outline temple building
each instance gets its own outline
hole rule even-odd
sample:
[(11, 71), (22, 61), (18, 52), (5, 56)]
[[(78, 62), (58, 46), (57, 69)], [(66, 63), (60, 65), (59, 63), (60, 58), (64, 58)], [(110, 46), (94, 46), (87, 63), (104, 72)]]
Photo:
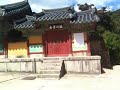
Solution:
[(88, 33), (90, 32), (94, 32), (96, 28), (96, 24), (99, 20), (99, 17), (97, 16), (97, 12), (96, 8), (89, 8), (86, 10), (82, 10), (79, 12), (75, 11), (73, 6), (66, 7), (55, 9), (43, 9), (42, 12), (38, 13), (34, 13), (31, 9), (29, 4), (27, 0), (17, 3), (0, 6), (0, 58), (29, 58), (49, 57), (55, 57), (82, 56), (91, 56), (91, 47), (90, 49), (91, 42)]

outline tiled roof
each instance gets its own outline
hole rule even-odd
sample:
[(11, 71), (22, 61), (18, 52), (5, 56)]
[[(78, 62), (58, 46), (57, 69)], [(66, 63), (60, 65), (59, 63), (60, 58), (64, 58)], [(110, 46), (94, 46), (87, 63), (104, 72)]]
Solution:
[[(33, 28), (34, 27), (33, 20), (34, 22), (38, 21), (42, 21), (43, 19), (43, 21), (50, 20), (56, 20), (64, 18), (63, 19), (67, 18), (65, 19), (69, 18), (68, 9), (71, 7), (68, 7), (64, 8), (47, 10), (44, 9), (43, 12), (39, 13), (35, 14), (37, 13), (34, 13), (34, 16), (28, 16), (25, 18), (18, 20), (14, 22), (14, 27), (17, 28)], [(56, 17), (55, 19), (53, 18)]]
[(25, 1), (20, 2), (12, 4), (11, 4), (0, 6), (0, 16), (6, 16), (13, 15), (22, 11), (23, 10), (30, 9), (30, 7), (28, 1), (25, 0)]
[(74, 23), (75, 24), (80, 23), (84, 23), (97, 22), (100, 20), (96, 13), (96, 9), (89, 9), (91, 10), (82, 11), (77, 13), (77, 19), (76, 19), (69, 23)]
[(20, 28), (33, 28), (34, 26), (34, 22), (31, 21), (33, 20), (31, 20), (26, 17), (19, 20), (16, 20), (14, 23), (14, 27), (15, 29)]
[(69, 17), (69, 11), (67, 10), (71, 7), (64, 7), (66, 8), (55, 9), (47, 10), (43, 10), (44, 15), (41, 16), (36, 19), (36, 21), (42, 21), (55, 20), (64, 19), (68, 19)]
[[(70, 14), (71, 14), (68, 10), (68, 8), (63, 8), (65, 9), (60, 9), (56, 10), (58, 9), (52, 10), (46, 10), (44, 13), (44, 15), (37, 18), (36, 21), (44, 21), (57, 20), (66, 19), (70, 19)], [(99, 21), (99, 18), (96, 14), (96, 9), (89, 9), (91, 10), (82, 11), (77, 13), (76, 11), (76, 17), (75, 15), (76, 18), (70, 22), (73, 23), (84, 23), (95, 22)]]
[(72, 7), (65, 7), (67, 8), (56, 9), (46, 10), (42, 10), (44, 11), (38, 14), (34, 14), (34, 16), (30, 16), (25, 18), (25, 22), (24, 20), (18, 20), (15, 25), (15, 28), (33, 28), (34, 26), (33, 22), (39, 21), (39, 22), (43, 21), (47, 22), (48, 21), (52, 21), (68, 19), (70, 20), (70, 24), (74, 24), (85, 23), (98, 22), (99, 20), (99, 18), (96, 13), (96, 9), (92, 9), (84, 11), (78, 12), (73, 13), (73, 16), (75, 16), (75, 18), (71, 18), (70, 16), (71, 12), (70, 14), (69, 9), (70, 8)]

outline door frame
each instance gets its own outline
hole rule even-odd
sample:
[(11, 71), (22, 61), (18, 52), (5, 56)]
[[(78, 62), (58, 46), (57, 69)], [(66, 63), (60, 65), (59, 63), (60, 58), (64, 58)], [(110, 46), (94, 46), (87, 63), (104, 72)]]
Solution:
[(60, 57), (58, 56), (62, 57), (72, 55), (72, 37), (71, 33), (67, 30), (69, 37), (69, 48), (70, 46), (69, 53), (67, 54), (56, 54), (48, 55), (48, 45), (47, 34), (45, 33), (50, 32), (63, 31), (65, 30), (51, 30), (53, 31), (49, 30), (45, 32), (44, 42), (45, 44), (44, 50), (45, 48), (44, 52), (45, 50), (45, 56), (48, 57)]

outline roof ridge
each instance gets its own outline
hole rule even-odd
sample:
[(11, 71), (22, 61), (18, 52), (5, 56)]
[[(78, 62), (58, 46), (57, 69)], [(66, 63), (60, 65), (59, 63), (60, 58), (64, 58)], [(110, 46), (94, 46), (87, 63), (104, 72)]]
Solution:
[(83, 13), (81, 14), (88, 13), (94, 14), (96, 12), (96, 8), (93, 8), (88, 10), (77, 12), (77, 14), (80, 14)]
[(57, 12), (61, 11), (59, 12), (64, 11), (68, 11), (68, 10), (71, 6), (67, 7), (60, 8), (50, 9), (42, 9), (42, 12), (48, 13), (53, 12)]

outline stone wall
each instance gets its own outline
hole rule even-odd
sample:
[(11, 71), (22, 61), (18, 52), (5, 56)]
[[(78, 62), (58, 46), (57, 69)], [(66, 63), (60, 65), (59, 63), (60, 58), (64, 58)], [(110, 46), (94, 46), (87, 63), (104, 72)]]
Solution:
[(65, 74), (64, 73), (63, 71), (66, 71), (68, 73), (80, 73), (95, 74), (100, 74), (101, 72), (101, 61), (100, 63), (101, 57), (99, 56), (81, 56), (79, 57), (52, 57), (36, 58), (32, 59), (30, 58), (20, 58), (6, 59), (0, 60), (0, 71), (3, 72), (30, 72), (37, 73), (41, 74), (40, 73), (42, 69), (42, 68), (46, 68), (45, 65), (46, 63), (44, 62), (47, 62), (47, 64), (52, 63), (59, 61), (65, 64), (61, 64), (61, 75)]
[(31, 72), (38, 73), (40, 70), (41, 63), (42, 63), (40, 59), (30, 59), (26, 58), (28, 59), (23, 58), (25, 59), (18, 58), (16, 59), (8, 59), (0, 60), (0, 71), (3, 72)]
[(101, 74), (101, 62), (100, 64), (101, 57), (99, 56), (88, 56), (86, 57), (77, 57), (69, 58), (68, 60), (64, 60), (65, 65), (65, 69), (67, 73), (76, 73), (74, 74), (78, 73), (77, 74), (83, 73), (81, 74)]

